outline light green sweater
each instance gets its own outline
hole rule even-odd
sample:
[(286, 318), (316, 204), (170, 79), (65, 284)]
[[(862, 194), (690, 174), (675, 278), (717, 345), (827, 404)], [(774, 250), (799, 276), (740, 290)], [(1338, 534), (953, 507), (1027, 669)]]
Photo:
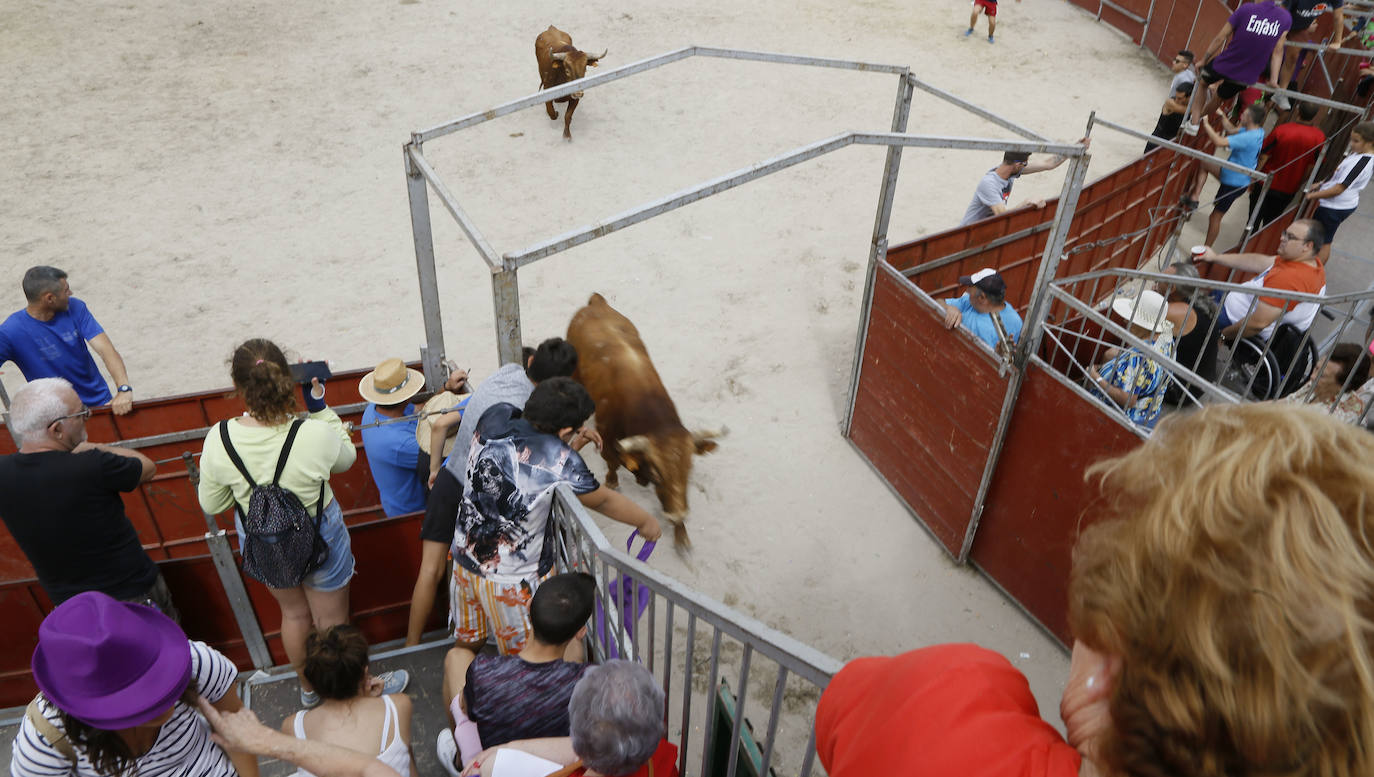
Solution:
[[(356, 449), (335, 410), (327, 408), (309, 415), (302, 425), (295, 439), (279, 484), (296, 495), (311, 515), (315, 515), (320, 495), (320, 482), (326, 481), (324, 497), (326, 505), (334, 496), (327, 484), (330, 474), (348, 470), (356, 460)], [(246, 509), (251, 489), (226, 452), (220, 437), (219, 424), (214, 424), (207, 434), (200, 463), (201, 475), (198, 492), (200, 504), (205, 512), (215, 514), (225, 511), (236, 503)], [(249, 427), (232, 419), (227, 422), (231, 441), (248, 471), (259, 485), (270, 484), (280, 451), (290, 426), (290, 422), (272, 427)]]

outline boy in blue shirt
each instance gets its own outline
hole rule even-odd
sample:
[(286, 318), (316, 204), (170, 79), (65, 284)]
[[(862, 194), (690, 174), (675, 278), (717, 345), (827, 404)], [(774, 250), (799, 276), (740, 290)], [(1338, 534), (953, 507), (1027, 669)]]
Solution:
[(366, 456), (386, 516), (394, 516), (423, 511), (426, 504), (425, 484), (421, 473), (427, 470), (427, 461), (422, 461), (416, 433), (418, 419), (414, 417), (416, 408), (408, 401), (424, 388), (424, 377), (419, 371), (407, 368), (400, 358), (389, 358), (359, 380), (359, 394), (370, 403), (363, 412), (361, 435)]
[(968, 291), (960, 297), (945, 299), (945, 326), (951, 330), (960, 324), (1004, 356), (1009, 355), (1022, 329), (1022, 320), (1015, 310), (1005, 302), (1006, 285), (999, 273), (991, 268), (984, 268), (968, 276), (960, 276), (959, 285), (968, 287)]
[[(1228, 135), (1222, 135), (1215, 130), (1208, 119), (1203, 119), (1201, 125), (1216, 147), (1229, 149), (1228, 161), (1251, 169), (1255, 169), (1264, 137), (1263, 125), (1265, 118), (1265, 109), (1258, 105), (1251, 105), (1242, 113), (1240, 126), (1234, 125), (1222, 114), (1221, 121)], [(1205, 245), (1213, 245), (1217, 239), (1224, 215), (1250, 184), (1252, 178), (1235, 170), (1223, 169), (1215, 162), (1203, 162), (1193, 192), (1194, 207), (1209, 174), (1218, 177), (1219, 183), (1213, 210), (1210, 215)]]
[[(82, 404), (88, 407), (98, 407), (109, 403), (115, 415), (124, 415), (132, 410), (132, 390), (122, 358), (101, 326), (92, 315), (84, 302), (72, 296), (66, 272), (50, 266), (35, 266), (25, 273), (22, 286), (27, 302), (26, 308), (13, 313), (0, 326), (0, 364), (13, 360), (27, 381), (53, 377), (63, 378), (70, 382)], [(101, 358), (118, 388), (114, 399), (88, 348), (87, 343)]]

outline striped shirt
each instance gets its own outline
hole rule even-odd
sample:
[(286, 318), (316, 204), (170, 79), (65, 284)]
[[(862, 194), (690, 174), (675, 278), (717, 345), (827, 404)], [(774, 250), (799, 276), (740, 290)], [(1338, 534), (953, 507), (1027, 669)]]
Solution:
[[(146, 754), (136, 759), (133, 771), (140, 777), (235, 777), (236, 772), (225, 752), (211, 741), (208, 721), (192, 707), (178, 700), (171, 718), (162, 727), (154, 744)], [(78, 759), (75, 766), (35, 730), (26, 716), (12, 746), (11, 777), (51, 777), (73, 775), (80, 777), (102, 777), (92, 765), (82, 747), (73, 743)], [(189, 641), (191, 652), (191, 681), (202, 697), (216, 703), (231, 690), (237, 677), (237, 669), (227, 657), (202, 642)], [(62, 723), (57, 709), (40, 694), (39, 710), (60, 732)]]
[(517, 655), (498, 656), (479, 654), (469, 666), (463, 691), (469, 719), (476, 723), (483, 747), (490, 747), (521, 739), (569, 736), (569, 703), (574, 686), (590, 665), (559, 660), (537, 663), (528, 662)]

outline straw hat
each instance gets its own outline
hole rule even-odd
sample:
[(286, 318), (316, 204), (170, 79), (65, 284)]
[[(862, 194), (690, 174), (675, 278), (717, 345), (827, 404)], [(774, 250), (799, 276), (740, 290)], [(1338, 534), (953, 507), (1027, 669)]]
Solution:
[[(426, 402), (421, 411), (421, 417), (417, 424), (416, 433), (417, 442), (423, 452), (429, 453), (432, 430), (432, 422), (433, 416), (426, 414), (434, 413), (454, 407), (464, 402), (472, 395), (469, 391), (461, 394), (445, 391), (434, 395), (430, 400)], [(451, 452), (456, 440), (456, 435), (451, 435), (445, 438), (443, 449), (443, 456), (447, 457)]]
[(370, 402), (381, 405), (396, 405), (404, 402), (419, 392), (424, 388), (424, 377), (419, 371), (408, 368), (400, 358), (389, 358), (379, 363), (375, 369), (363, 376), (359, 384), (359, 392), (363, 398)]
[(1134, 325), (1158, 334), (1171, 326), (1167, 318), (1168, 306), (1166, 299), (1156, 291), (1144, 290), (1137, 296), (1117, 296), (1112, 303), (1112, 309), (1118, 316)]
[(140, 726), (166, 712), (187, 688), (191, 674), (191, 653), (186, 635), (175, 622), (153, 608), (144, 605), (119, 602), (100, 592), (84, 592), (69, 599), (50, 612), (39, 627), (38, 642), (31, 661), (34, 680), (51, 703), (84, 723), (108, 731)]

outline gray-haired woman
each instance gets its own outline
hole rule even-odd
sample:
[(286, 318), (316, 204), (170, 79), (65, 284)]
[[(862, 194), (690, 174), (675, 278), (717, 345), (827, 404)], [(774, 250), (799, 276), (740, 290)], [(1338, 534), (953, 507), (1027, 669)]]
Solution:
[(624, 660), (614, 660), (589, 669), (577, 683), (569, 703), (571, 736), (517, 741), (484, 751), (464, 770), (463, 775), (492, 775), (497, 754), (501, 749), (518, 749), (565, 766), (549, 777), (648, 777), (677, 777), (677, 746), (664, 739), (665, 695), (651, 674), (640, 664)]

